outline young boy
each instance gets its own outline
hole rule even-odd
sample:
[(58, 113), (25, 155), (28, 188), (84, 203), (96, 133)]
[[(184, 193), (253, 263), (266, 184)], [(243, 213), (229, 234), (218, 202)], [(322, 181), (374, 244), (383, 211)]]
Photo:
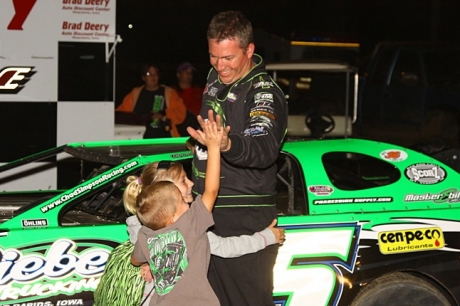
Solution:
[(210, 248), (207, 233), (207, 229), (214, 224), (211, 213), (217, 196), (220, 184), (220, 146), (224, 132), (226, 135), (231, 127), (222, 128), (220, 115), (216, 115), (216, 121), (211, 112), (206, 122), (201, 117), (197, 117), (203, 131), (199, 131), (200, 136), (207, 146), (208, 156), (204, 192), (189, 206), (182, 196), (181, 192), (173, 182), (161, 181), (147, 187), (138, 195), (138, 217), (144, 225), (139, 232), (137, 241), (130, 261), (137, 266), (149, 262), (154, 277), (155, 293), (151, 299), (150, 305), (214, 305), (220, 304), (207, 279), (207, 274), (210, 257)]

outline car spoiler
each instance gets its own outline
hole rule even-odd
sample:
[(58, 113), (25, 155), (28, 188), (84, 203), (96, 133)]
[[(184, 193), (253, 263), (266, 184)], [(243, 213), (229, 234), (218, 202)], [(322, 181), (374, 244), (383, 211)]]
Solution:
[(88, 161), (116, 165), (120, 164), (134, 157), (143, 155), (143, 156), (155, 154), (170, 153), (175, 153), (183, 151), (189, 151), (185, 145), (185, 141), (181, 142), (169, 140), (163, 143), (157, 143), (150, 141), (127, 142), (99, 143), (74, 143), (64, 145), (21, 158), (0, 166), (0, 173), (29, 163), (44, 160), (52, 157), (60, 153), (66, 153), (76, 158), (79, 158)]
[(24, 157), (8, 163), (4, 165), (0, 166), (0, 172), (3, 172), (22, 165), (32, 162), (34, 162), (49, 158), (63, 152), (66, 145), (64, 145), (55, 148), (40, 152), (40, 153), (35, 154)]

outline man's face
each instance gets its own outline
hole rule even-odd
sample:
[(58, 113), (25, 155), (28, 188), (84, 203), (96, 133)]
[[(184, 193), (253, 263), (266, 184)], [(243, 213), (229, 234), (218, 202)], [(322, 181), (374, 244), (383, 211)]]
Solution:
[(185, 82), (183, 83), (191, 84), (193, 81), (193, 69), (189, 67), (189, 68), (186, 69), (179, 72), (177, 72), (177, 75), (179, 82)]
[(157, 88), (159, 83), (159, 76), (155, 68), (154, 67), (150, 67), (146, 74), (145, 73), (142, 77), (144, 81), (146, 88), (152, 90)]
[(208, 45), (211, 65), (215, 68), (219, 75), (221, 81), (225, 84), (229, 84), (233, 83), (247, 74), (252, 67), (252, 58), (254, 50), (254, 44), (251, 43), (246, 49), (242, 49), (239, 45), (238, 39), (228, 39), (218, 42), (214, 39), (208, 39)]

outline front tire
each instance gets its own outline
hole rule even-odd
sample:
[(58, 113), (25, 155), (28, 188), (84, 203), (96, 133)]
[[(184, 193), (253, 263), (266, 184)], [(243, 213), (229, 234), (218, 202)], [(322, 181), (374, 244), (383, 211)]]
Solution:
[(351, 306), (410, 306), (414, 305), (419, 306), (449, 306), (453, 305), (442, 291), (432, 284), (422, 278), (407, 273), (397, 272), (381, 276), (364, 287), (352, 303)]

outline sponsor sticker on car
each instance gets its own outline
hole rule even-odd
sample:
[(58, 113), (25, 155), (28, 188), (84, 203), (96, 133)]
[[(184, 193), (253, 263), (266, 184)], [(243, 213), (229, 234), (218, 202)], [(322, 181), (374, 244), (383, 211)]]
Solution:
[(406, 158), (407, 160), (408, 155), (407, 153), (401, 150), (395, 149), (389, 149), (391, 150), (386, 150), (380, 153), (380, 157), (385, 160), (395, 162), (404, 161)]
[(438, 227), (431, 227), (429, 228), (421, 228), (405, 230), (400, 230), (380, 232), (378, 236), (379, 246), (381, 253), (386, 254), (390, 254), (412, 252), (425, 251), (439, 249), (443, 248), (445, 244), (442, 229)]
[(436, 184), (444, 180), (446, 176), (446, 171), (441, 167), (437, 165), (428, 163), (421, 163), (417, 164), (413, 164), (406, 168), (405, 173), (406, 177), (411, 181), (415, 183), (428, 185), (432, 184)]

